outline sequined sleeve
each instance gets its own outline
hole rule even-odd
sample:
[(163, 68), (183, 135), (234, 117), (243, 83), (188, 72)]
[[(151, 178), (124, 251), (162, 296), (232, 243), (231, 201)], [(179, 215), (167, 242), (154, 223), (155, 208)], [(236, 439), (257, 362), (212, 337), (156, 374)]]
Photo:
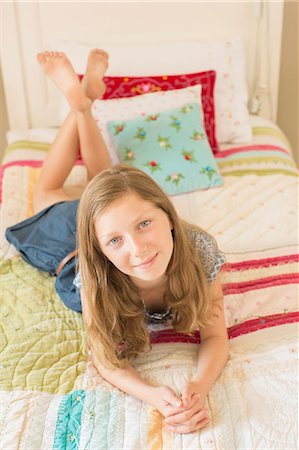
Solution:
[(216, 240), (208, 233), (204, 231), (191, 228), (186, 230), (189, 238), (195, 245), (196, 249), (198, 252), (204, 267), (209, 284), (211, 284), (215, 279), (226, 260), (224, 253), (219, 250)]
[(73, 283), (76, 287), (80, 289), (82, 288), (82, 284), (80, 272), (79, 271), (73, 281)]

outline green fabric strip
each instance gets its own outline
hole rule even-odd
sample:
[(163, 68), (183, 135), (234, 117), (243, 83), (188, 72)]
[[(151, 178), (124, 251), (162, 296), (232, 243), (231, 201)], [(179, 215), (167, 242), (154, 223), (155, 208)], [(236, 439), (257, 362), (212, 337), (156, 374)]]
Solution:
[(290, 144), (287, 138), (282, 131), (278, 130), (274, 128), (268, 127), (253, 127), (252, 130), (254, 136), (263, 135), (268, 135), (279, 138), (279, 139), (285, 143), (290, 147)]
[(27, 149), (35, 151), (48, 151), (49, 148), (51, 144), (49, 143), (40, 142), (32, 141), (17, 141), (13, 143), (8, 145), (5, 150), (4, 154), (6, 155), (15, 150), (22, 149)]
[(91, 390), (86, 392), (79, 390), (65, 396), (61, 402), (57, 416), (57, 421), (55, 433), (53, 450), (77, 450), (78, 448), (88, 450), (118, 450), (123, 447), (125, 416), (124, 401), (125, 395), (118, 391), (110, 392), (106, 390), (100, 389), (98, 390)]
[(84, 406), (85, 396), (85, 392), (82, 390), (72, 392), (71, 394), (65, 396), (62, 400), (59, 408), (55, 432), (53, 450), (76, 450), (79, 448), (81, 428), (81, 422), (82, 410)]
[(287, 159), (283, 157), (276, 157), (272, 156), (268, 157), (263, 155), (263, 156), (259, 157), (241, 158), (234, 160), (219, 162), (218, 163), (218, 167), (223, 168), (229, 166), (234, 166), (242, 164), (263, 163), (279, 163), (295, 168), (295, 164), (291, 159)]
[(297, 173), (286, 170), (280, 169), (276, 170), (272, 169), (266, 170), (259, 170), (253, 169), (251, 170), (244, 170), (228, 171), (223, 173), (221, 172), (222, 177), (223, 176), (240, 176), (251, 175), (251, 174), (260, 176), (271, 175), (282, 174), (295, 177), (299, 177)]
[(93, 391), (87, 391), (85, 399), (84, 408), (82, 412), (81, 423), (82, 423), (81, 432), (81, 437), (80, 444), (83, 449), (90, 450), (92, 447), (91, 440), (95, 427), (94, 422), (95, 416), (96, 392), (92, 390)]

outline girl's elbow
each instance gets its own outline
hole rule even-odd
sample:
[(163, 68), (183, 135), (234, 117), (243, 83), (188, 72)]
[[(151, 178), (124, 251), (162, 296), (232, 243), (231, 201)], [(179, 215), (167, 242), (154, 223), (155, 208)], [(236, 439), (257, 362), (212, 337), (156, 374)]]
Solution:
[(224, 351), (225, 363), (226, 364), (229, 358), (229, 351), (230, 347), (229, 344), (229, 340), (228, 337), (225, 341), (224, 347)]

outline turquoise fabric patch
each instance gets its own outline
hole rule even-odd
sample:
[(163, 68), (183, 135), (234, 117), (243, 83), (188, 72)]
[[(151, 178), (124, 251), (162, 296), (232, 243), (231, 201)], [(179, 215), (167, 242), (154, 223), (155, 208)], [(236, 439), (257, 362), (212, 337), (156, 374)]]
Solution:
[(54, 439), (53, 450), (80, 450), (78, 449), (117, 450), (123, 447), (125, 415), (124, 404), (125, 395), (119, 392), (110, 392), (102, 390), (94, 390), (88, 391), (78, 390), (64, 396), (60, 402), (56, 423)]
[(169, 196), (223, 185), (223, 180), (219, 172), (201, 120), (201, 115), (199, 107), (195, 102), (182, 107), (121, 122), (112, 121), (108, 122), (107, 127), (122, 162), (135, 166), (149, 174), (164, 190)]
[(53, 450), (76, 450), (79, 448), (81, 428), (81, 417), (85, 399), (85, 392), (82, 390), (78, 391), (75, 391), (68, 395), (64, 396), (60, 404), (57, 420), (53, 446)]

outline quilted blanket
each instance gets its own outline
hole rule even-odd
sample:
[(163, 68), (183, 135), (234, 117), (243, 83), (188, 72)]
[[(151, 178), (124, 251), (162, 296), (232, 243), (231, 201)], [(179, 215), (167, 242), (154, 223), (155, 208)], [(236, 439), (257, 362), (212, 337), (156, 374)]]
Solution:
[[(106, 450), (210, 450), (297, 449), (297, 403), (298, 273), (298, 224), (297, 220), (298, 174), (285, 137), (275, 125), (253, 127), (254, 141), (246, 146), (223, 146), (215, 158), (225, 182), (223, 187), (173, 197), (173, 201), (183, 219), (200, 225), (214, 235), (228, 259), (221, 274), (225, 298), (225, 313), (230, 342), (229, 361), (206, 399), (211, 421), (201, 432), (182, 435), (171, 433), (164, 429), (161, 416), (157, 411), (105, 382), (89, 361), (86, 349), (86, 335), (80, 315), (66, 308), (55, 292), (53, 278), (31, 267), (22, 260), (16, 251), (4, 238), (5, 227), (32, 215), (32, 190), (50, 142), (28, 138), (16, 140), (7, 147), (0, 175), (1, 211), (0, 262), (1, 336), (1, 419), (0, 444), (2, 450), (71, 450), (75, 449)], [(183, 384), (195, 371), (199, 337), (197, 332), (190, 336), (166, 329), (151, 333), (152, 351), (144, 357), (137, 358), (134, 364), (143, 377), (153, 384), (167, 384), (179, 393)], [(86, 172), (79, 160), (67, 181), (67, 187), (75, 197), (85, 184)]]

